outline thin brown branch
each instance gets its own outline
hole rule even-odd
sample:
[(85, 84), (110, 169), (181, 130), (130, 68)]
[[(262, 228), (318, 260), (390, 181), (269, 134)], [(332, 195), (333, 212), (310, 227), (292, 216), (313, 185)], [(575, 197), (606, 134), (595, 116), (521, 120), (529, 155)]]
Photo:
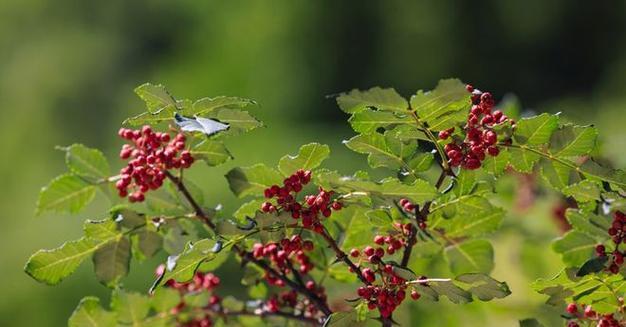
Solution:
[[(311, 301), (327, 316), (331, 314), (332, 312), (325, 301), (311, 291), (300, 285), (288, 278), (283, 274), (278, 272), (266, 263), (265, 261), (256, 259), (252, 254), (242, 249), (235, 243), (232, 248), (244, 259), (256, 265), (272, 274), (283, 281), (286, 285), (307, 297)], [(172, 181), (194, 209), (196, 216), (206, 224), (211, 230), (216, 231), (216, 225), (211, 221), (209, 217), (195, 200), (184, 184), (182, 180), (174, 176), (166, 170), (166, 176)]]
[(337, 260), (343, 261), (344, 263), (348, 265), (358, 278), (366, 285), (372, 284), (366, 280), (361, 271), (359, 267), (354, 264), (350, 259), (347, 254), (340, 249), (336, 242), (329, 234), (325, 226), (321, 234), (321, 235), (325, 240), (334, 252), (335, 252)]
[[(401, 262), (401, 267), (406, 268), (408, 265), (412, 252), (412, 250), (417, 241), (417, 228), (412, 228), (409, 235), (408, 239), (408, 243), (405, 248), (403, 254)], [(432, 201), (427, 201), (421, 209), (417, 208), (415, 212), (416, 220), (420, 221), (424, 221), (427, 219)], [(443, 184), (445, 178), (448, 174), (446, 170), (443, 168), (435, 185), (436, 189), (439, 189)]]

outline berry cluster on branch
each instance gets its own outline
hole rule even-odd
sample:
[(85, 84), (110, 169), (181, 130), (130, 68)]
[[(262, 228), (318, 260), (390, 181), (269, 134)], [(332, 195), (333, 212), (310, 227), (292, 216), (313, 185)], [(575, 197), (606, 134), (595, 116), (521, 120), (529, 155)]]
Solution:
[(439, 137), (442, 141), (451, 138), (450, 142), (446, 144), (444, 149), (448, 158), (448, 164), (453, 167), (460, 167), (470, 170), (474, 170), (481, 167), (481, 162), (486, 159), (486, 154), (492, 156), (497, 156), (500, 151), (497, 146), (498, 136), (495, 129), (496, 125), (501, 125), (507, 123), (514, 125), (514, 121), (508, 118), (502, 111), (498, 110), (493, 111), (495, 102), (491, 93), (487, 92), (482, 92), (470, 85), (466, 85), (466, 90), (471, 93), (472, 106), (468, 116), (466, 125), (464, 127), (465, 139), (452, 135), (455, 129), (454, 127), (440, 132)]
[[(566, 308), (566, 311), (568, 315), (568, 322), (567, 327), (592, 326), (592, 324), (598, 327), (621, 327), (625, 326), (625, 323), (616, 319), (614, 314), (599, 314), (593, 310), (592, 306), (583, 304), (579, 305), (575, 303), (569, 303)], [(623, 298), (619, 298), (620, 305), (623, 305)]]
[[(295, 234), (289, 238), (284, 238), (279, 242), (255, 243), (252, 248), (252, 254), (255, 259), (268, 259), (269, 265), (274, 270), (266, 270), (264, 277), (268, 284), (279, 287), (286, 287), (284, 280), (275, 275), (276, 271), (284, 276), (293, 275), (296, 281), (323, 301), (327, 299), (324, 287), (317, 285), (313, 279), (308, 273), (315, 267), (306, 253), (314, 250), (314, 243), (310, 240), (302, 240), (301, 236)], [(266, 301), (265, 307), (268, 312), (276, 312), (285, 307), (296, 309), (306, 317), (316, 317), (319, 312), (317, 306), (306, 299), (299, 300), (297, 291), (292, 289), (273, 296)]]
[[(368, 245), (361, 250), (354, 248), (350, 251), (350, 256), (359, 260), (357, 264), (365, 267), (361, 271), (364, 278), (369, 284), (358, 288), (357, 293), (360, 297), (366, 301), (369, 309), (372, 310), (378, 309), (381, 316), (385, 318), (390, 317), (395, 309), (401, 304), (406, 297), (406, 280), (396, 274), (392, 265), (385, 263), (384, 257), (387, 255), (393, 255), (396, 251), (408, 246), (411, 241), (409, 238), (415, 227), (411, 224), (401, 224), (397, 223), (393, 225), (397, 230), (387, 235), (376, 235), (372, 241), (379, 246), (375, 248)], [(413, 290), (411, 293), (411, 297), (416, 300), (420, 297), (419, 293)]]
[(194, 160), (189, 150), (185, 150), (186, 144), (186, 137), (181, 133), (176, 134), (173, 139), (169, 133), (155, 132), (147, 125), (138, 130), (134, 130), (123, 128), (119, 130), (118, 135), (131, 143), (124, 144), (120, 152), (120, 159), (129, 160), (128, 165), (120, 170), (120, 179), (115, 183), (120, 197), (128, 197), (130, 202), (141, 202), (145, 200), (145, 193), (151, 190), (155, 190), (162, 186), (166, 176), (165, 171), (171, 169), (188, 168), (193, 164)]
[(292, 218), (297, 219), (301, 219), (303, 227), (314, 230), (319, 233), (323, 233), (323, 226), (320, 221), (320, 215), (326, 218), (332, 214), (332, 210), (339, 211), (342, 207), (342, 203), (331, 199), (334, 192), (325, 190), (320, 187), (317, 194), (305, 196), (303, 201), (299, 201), (297, 197), (302, 188), (310, 182), (311, 178), (311, 171), (300, 169), (283, 181), (283, 186), (274, 185), (264, 190), (264, 196), (268, 199), (276, 199), (274, 203), (268, 201), (262, 204), (261, 209), (264, 212), (286, 211), (290, 213)]

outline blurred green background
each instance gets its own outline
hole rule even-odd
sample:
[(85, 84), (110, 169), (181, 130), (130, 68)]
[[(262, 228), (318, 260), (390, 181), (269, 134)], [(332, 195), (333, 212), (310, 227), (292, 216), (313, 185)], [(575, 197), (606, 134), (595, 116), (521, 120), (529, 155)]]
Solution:
[[(95, 294), (108, 303), (108, 290), (96, 281), (89, 262), (57, 287), (41, 286), (21, 271), (26, 258), (37, 249), (57, 247), (62, 241), (80, 237), (82, 220), (101, 217), (107, 203), (100, 201), (78, 216), (33, 216), (38, 189), (64, 170), (63, 154), (53, 147), (78, 142), (102, 149), (113, 159), (122, 143), (115, 135), (122, 119), (142, 111), (142, 104), (131, 91), (137, 85), (147, 81), (163, 83), (178, 97), (233, 95), (253, 98), (261, 104), (253, 111), (268, 127), (227, 142), (237, 159), (219, 168), (194, 167), (192, 173), (214, 204), (221, 203), (231, 213), (240, 201), (228, 192), (223, 174), (232, 167), (262, 161), (273, 164), (282, 154), (296, 152), (298, 145), (313, 140), (330, 144), (333, 155), (327, 166), (347, 173), (365, 166), (365, 158), (348, 152), (340, 142), (352, 135), (344, 116), (327, 96), (356, 87), (393, 86), (407, 97), (420, 88), (432, 88), (442, 77), (458, 77), (500, 97), (514, 91), (526, 107), (537, 111), (562, 112), (576, 122), (601, 127), (604, 152), (617, 166), (626, 167), (624, 120), (626, 101), (626, 7), (624, 1), (527, 0), (523, 1), (463, 1), (445, 0), (417, 1), (158, 1), (7, 0), (0, 2), (0, 106), (4, 122), (0, 131), (1, 235), (0, 240), (3, 295), (0, 299), (0, 326), (63, 326), (82, 295)], [(560, 233), (550, 216), (553, 196), (547, 193), (535, 199), (537, 205), (529, 210), (514, 210), (497, 236), (495, 278), (508, 281), (514, 295), (502, 301), (455, 306), (448, 303), (407, 305), (397, 319), (407, 326), (515, 326), (520, 318), (537, 316), (549, 326), (559, 324), (558, 312), (542, 305), (543, 298), (533, 293), (528, 283), (538, 277), (549, 277), (558, 271), (561, 260), (549, 250), (549, 241)], [(157, 259), (133, 266), (125, 285), (141, 291), (147, 288)], [(515, 189), (516, 176), (502, 184), (503, 188)]]

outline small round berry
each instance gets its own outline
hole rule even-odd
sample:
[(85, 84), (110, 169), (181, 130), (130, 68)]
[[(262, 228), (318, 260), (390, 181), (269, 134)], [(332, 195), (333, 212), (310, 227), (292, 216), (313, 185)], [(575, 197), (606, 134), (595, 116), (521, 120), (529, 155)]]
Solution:
[(574, 303), (569, 303), (566, 308), (566, 311), (571, 314), (573, 314), (577, 313), (578, 309), (576, 304)]

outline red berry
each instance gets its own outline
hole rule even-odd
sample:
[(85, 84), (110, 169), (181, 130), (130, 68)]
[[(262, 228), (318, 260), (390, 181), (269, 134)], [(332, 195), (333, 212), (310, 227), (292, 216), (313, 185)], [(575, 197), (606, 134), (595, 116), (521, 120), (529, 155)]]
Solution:
[(354, 257), (356, 257), (354, 258), (359, 257), (360, 253), (358, 249), (354, 248), (350, 250), (350, 256)]
[(574, 303), (569, 303), (566, 308), (566, 311), (571, 314), (573, 314), (577, 313), (578, 309), (576, 304)]

